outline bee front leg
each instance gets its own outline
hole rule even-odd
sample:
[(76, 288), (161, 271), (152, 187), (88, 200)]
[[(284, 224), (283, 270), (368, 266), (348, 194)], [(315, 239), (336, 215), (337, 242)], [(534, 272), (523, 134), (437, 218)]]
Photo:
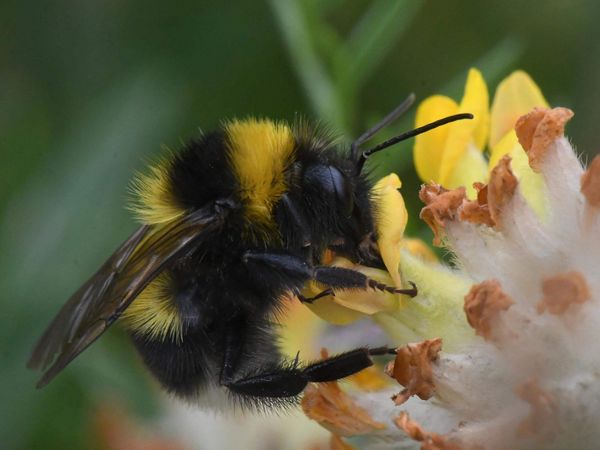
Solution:
[(374, 289), (387, 292), (407, 295), (413, 297), (417, 295), (418, 291), (414, 283), (409, 282), (412, 287), (408, 289), (399, 289), (393, 286), (390, 286), (368, 277), (362, 273), (354, 270), (340, 267), (328, 266), (319, 266), (314, 269), (314, 280), (331, 288), (346, 289)]
[(355, 270), (340, 267), (328, 266), (320, 266), (314, 267), (300, 257), (287, 253), (249, 251), (244, 254), (243, 259), (246, 264), (261, 266), (263, 270), (267, 268), (289, 278), (299, 282), (314, 280), (328, 288), (311, 298), (304, 298), (309, 303), (319, 298), (332, 294), (335, 289), (374, 289), (387, 292), (407, 295), (413, 297), (417, 295), (418, 291), (414, 283), (410, 282), (412, 287), (408, 289), (399, 289), (368, 277), (362, 273)]

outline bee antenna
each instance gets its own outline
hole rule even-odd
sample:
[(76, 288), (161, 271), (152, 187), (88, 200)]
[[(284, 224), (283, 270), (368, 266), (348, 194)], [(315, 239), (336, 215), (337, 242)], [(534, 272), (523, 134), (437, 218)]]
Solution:
[(401, 134), (390, 139), (368, 150), (362, 152), (357, 162), (357, 168), (359, 173), (361, 172), (365, 162), (369, 156), (377, 152), (403, 141), (436, 128), (455, 121), (468, 119), (472, 119), (474, 118), (473, 114), (467, 113), (460, 113), (443, 118)]
[(353, 159), (357, 158), (357, 153), (360, 146), (370, 139), (383, 128), (391, 124), (411, 108), (416, 98), (414, 93), (410, 93), (402, 103), (389, 113), (378, 123), (366, 131), (351, 144), (351, 154)]

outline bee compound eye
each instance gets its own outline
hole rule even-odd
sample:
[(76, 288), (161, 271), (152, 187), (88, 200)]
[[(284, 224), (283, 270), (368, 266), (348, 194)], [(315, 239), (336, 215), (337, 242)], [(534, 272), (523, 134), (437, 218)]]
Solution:
[(338, 210), (347, 217), (351, 217), (354, 207), (354, 196), (351, 184), (345, 175), (337, 168), (331, 165), (316, 165), (309, 168), (305, 171), (304, 178), (308, 183), (316, 185), (319, 190), (333, 199), (338, 206)]

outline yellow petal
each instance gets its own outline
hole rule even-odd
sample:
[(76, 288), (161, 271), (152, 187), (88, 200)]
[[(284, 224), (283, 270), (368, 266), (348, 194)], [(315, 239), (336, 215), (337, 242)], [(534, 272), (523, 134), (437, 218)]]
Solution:
[(334, 325), (347, 325), (357, 321), (365, 317), (364, 314), (345, 307), (334, 302), (331, 296), (323, 297), (308, 305), (307, 306), (310, 310), (320, 318)]
[[(381, 312), (389, 313), (398, 309), (400, 302), (398, 295), (371, 289), (335, 290), (334, 296), (327, 296), (307, 305), (315, 314), (329, 322), (338, 325), (344, 325), (355, 321), (367, 315), (371, 315)], [(337, 267), (349, 268), (360, 272), (371, 278), (391, 286), (393, 282), (388, 272), (373, 268), (357, 265), (346, 259), (337, 257), (331, 265)], [(323, 290), (323, 286), (319, 286), (315, 283), (309, 283), (307, 288), (302, 293), (306, 296), (315, 295)]]
[(473, 182), (486, 182), (488, 178), (488, 163), (481, 151), (472, 145), (468, 145), (467, 149), (456, 163), (452, 171), (446, 181), (445, 187), (452, 189), (462, 186), (466, 188), (467, 197), (471, 199), (475, 199), (477, 194), (473, 186)]
[(380, 179), (374, 187), (373, 192), (377, 207), (376, 212), (376, 217), (377, 243), (384, 263), (394, 282), (395, 286), (400, 288), (402, 286), (399, 272), (400, 256), (400, 251), (403, 235), (408, 219), (408, 215), (403, 198), (398, 190), (401, 186), (401, 182), (399, 178), (396, 174), (392, 174)]
[(547, 188), (543, 176), (539, 173), (534, 172), (530, 167), (528, 157), (519, 144), (510, 153), (511, 159), (511, 167), (519, 182), (519, 187), (523, 196), (539, 218), (543, 220), (546, 219), (549, 211), (548, 196)]
[(358, 290), (354, 291), (341, 291), (336, 293), (333, 299), (335, 303), (350, 310), (358, 312), (367, 315), (373, 315), (382, 312), (391, 312), (399, 306), (399, 301), (396, 295), (390, 293), (372, 290)]
[[(350, 309), (360, 312), (367, 315), (372, 315), (381, 312), (391, 312), (397, 309), (400, 303), (398, 295), (371, 289), (359, 290), (352, 290), (336, 291), (335, 296), (333, 300), (338, 304)], [(374, 279), (387, 285), (391, 285), (393, 282), (389, 273), (378, 269), (355, 265), (349, 267), (362, 273), (368, 277)]]
[[(427, 182), (434, 181), (439, 183), (439, 171), (442, 159), (442, 155), (448, 135), (449, 127), (443, 126), (418, 136), (415, 139), (413, 154), (415, 167), (418, 175), (422, 181)], [(419, 105), (416, 116), (416, 121), (415, 126), (418, 127), (450, 115), (456, 114), (458, 109), (457, 103), (453, 100), (447, 97), (439, 95), (435, 95), (428, 98)]]
[(468, 112), (473, 114), (474, 118), (470, 121), (466, 121), (472, 128), (475, 147), (483, 151), (488, 137), (490, 124), (489, 95), (487, 86), (480, 71), (473, 68), (469, 70), (465, 88), (465, 92), (460, 104), (458, 112)]
[(295, 298), (291, 298), (284, 301), (285, 310), (282, 314), (278, 314), (275, 318), (281, 326), (279, 334), (279, 347), (283, 354), (290, 358), (294, 358), (299, 350), (305, 358), (319, 358), (320, 346), (317, 347), (315, 337), (319, 336), (328, 324), (315, 315)]
[[(388, 293), (373, 289), (361, 289), (359, 290), (336, 290), (333, 299), (334, 302), (347, 308), (369, 315), (384, 311), (389, 312), (396, 310), (400, 304), (398, 295)], [(332, 266), (351, 269), (362, 273), (368, 277), (388, 285), (392, 285), (393, 281), (388, 272), (375, 268), (358, 265), (344, 258), (338, 257), (333, 261)]]
[(497, 88), (491, 109), (491, 123), (490, 140), (489, 144), (490, 148), (495, 147), (499, 142), (509, 131), (513, 129), (516, 122), (519, 117), (529, 112), (535, 107), (543, 107), (548, 108), (549, 106), (541, 91), (528, 74), (522, 71), (515, 71), (501, 82)]
[[(490, 172), (496, 166), (503, 156), (511, 153), (517, 146), (520, 148), (516, 134), (514, 129), (510, 129), (493, 147), (490, 147), (490, 153), (489, 166), (488, 168)], [(520, 150), (524, 153), (522, 149)]]
[[(326, 296), (317, 300), (310, 304), (306, 304), (307, 308), (311, 310), (315, 314), (322, 319), (334, 325), (347, 325), (365, 317), (363, 314), (357, 311), (350, 309), (338, 304), (334, 301), (332, 296)], [(307, 297), (314, 296), (323, 290), (323, 288), (316, 285), (316, 283), (310, 282), (301, 293)]]
[(345, 379), (353, 383), (362, 391), (373, 392), (383, 390), (391, 385), (390, 379), (378, 366), (371, 366), (358, 372)]
[(431, 248), (422, 240), (418, 238), (404, 238), (402, 242), (402, 248), (407, 250), (413, 255), (419, 257), (425, 261), (432, 263), (438, 262), (438, 258)]
[[(454, 172), (461, 159), (465, 156), (470, 149), (474, 148), (482, 152), (487, 139), (489, 128), (489, 97), (487, 87), (481, 73), (475, 69), (470, 69), (466, 83), (464, 96), (458, 109), (459, 113), (468, 112), (474, 115), (474, 120), (463, 120), (448, 125), (448, 135), (442, 155), (442, 159), (439, 172), (439, 181), (444, 187), (451, 188), (458, 187), (449, 185), (451, 179), (455, 176)], [(480, 180), (470, 180), (471, 182)]]

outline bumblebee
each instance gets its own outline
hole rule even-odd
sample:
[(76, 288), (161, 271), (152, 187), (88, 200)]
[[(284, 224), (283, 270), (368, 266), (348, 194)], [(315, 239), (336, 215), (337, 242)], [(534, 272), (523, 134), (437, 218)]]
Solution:
[[(268, 120), (233, 120), (187, 144), (182, 150), (163, 159), (134, 181), (135, 200), (132, 209), (142, 225), (111, 255), (101, 268), (68, 300), (37, 343), (28, 367), (46, 370), (37, 386), (42, 388), (118, 320), (124, 325), (146, 366), (167, 391), (190, 401), (205, 393), (220, 389), (243, 403), (275, 405), (294, 401), (309, 382), (327, 382), (345, 377), (372, 365), (372, 356), (393, 352), (385, 348), (358, 348), (311, 364), (284, 360), (279, 351), (272, 318), (286, 296), (295, 296), (307, 303), (340, 289), (375, 289), (414, 296), (417, 288), (400, 289), (385, 285), (351, 269), (321, 265), (322, 258), (328, 250), (365, 266), (384, 267), (376, 243), (376, 202), (371, 193), (372, 184), (362, 167), (370, 155), (395, 143), (454, 120), (469, 118), (468, 114), (455, 115), (411, 131), (363, 152), (362, 145), (407, 109), (414, 100), (412, 95), (377, 125), (366, 132), (344, 152), (327, 133), (302, 121), (293, 126)], [(304, 284), (311, 279), (326, 287), (323, 293), (309, 299), (299, 295)]]

